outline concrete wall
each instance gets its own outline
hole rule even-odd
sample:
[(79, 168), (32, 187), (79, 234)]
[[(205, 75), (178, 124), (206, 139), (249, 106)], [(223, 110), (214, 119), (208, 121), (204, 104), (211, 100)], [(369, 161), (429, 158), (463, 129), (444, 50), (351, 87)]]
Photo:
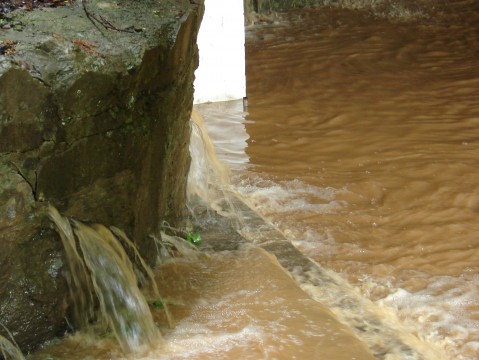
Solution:
[(195, 103), (201, 103), (239, 99), (245, 96), (246, 92), (245, 63), (245, 37), (243, 8), (243, 0), (205, 0), (205, 12), (198, 37), (199, 57), (199, 66), (195, 73), (196, 79), (194, 83), (195, 90), (194, 99)]

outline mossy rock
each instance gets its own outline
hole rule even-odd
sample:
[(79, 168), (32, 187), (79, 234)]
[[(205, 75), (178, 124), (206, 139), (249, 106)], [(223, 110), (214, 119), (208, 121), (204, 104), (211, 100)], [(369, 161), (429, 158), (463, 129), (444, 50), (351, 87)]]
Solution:
[(149, 235), (156, 232), (162, 219), (174, 224), (182, 219), (185, 211), (186, 179), (189, 166), (189, 120), (192, 108), (194, 71), (198, 64), (196, 38), (203, 12), (203, 3), (191, 4), (189, 0), (89, 1), (87, 10), (106, 19), (117, 28), (108, 29), (87, 17), (80, 1), (64, 7), (34, 11), (16, 11), (9, 14), (10, 30), (0, 30), (0, 41), (15, 43), (12, 54), (0, 55), (0, 233), (0, 310), (2, 321), (10, 330), (24, 352), (65, 331), (64, 317), (68, 312), (69, 298), (65, 279), (69, 276), (58, 237), (53, 231), (44, 211), (49, 202), (64, 214), (81, 220), (113, 225), (124, 230), (134, 241), (150, 265), (155, 259), (155, 246)]

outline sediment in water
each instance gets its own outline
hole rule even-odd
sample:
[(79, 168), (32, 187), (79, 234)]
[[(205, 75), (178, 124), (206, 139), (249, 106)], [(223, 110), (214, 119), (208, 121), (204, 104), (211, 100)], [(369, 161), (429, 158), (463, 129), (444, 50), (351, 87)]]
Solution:
[(112, 331), (123, 350), (127, 352), (145, 350), (160, 340), (160, 335), (153, 321), (152, 316), (145, 298), (138, 286), (139, 282), (135, 273), (133, 266), (120, 242), (109, 229), (101, 225), (89, 226), (78, 221), (61, 216), (55, 208), (50, 205), (49, 210), (49, 216), (56, 226), (67, 254), (67, 259), (70, 270), (70, 287), (71, 297), (75, 305), (74, 312), (77, 329), (87, 332), (91, 331), (96, 327), (105, 332)]
[[(409, 333), (392, 314), (385, 314), (383, 310), (360, 294), (342, 278), (333, 272), (323, 268), (317, 263), (305, 256), (274, 227), (258, 215), (242, 196), (238, 195), (230, 185), (225, 183), (212, 183), (208, 196), (189, 197), (197, 202), (190, 205), (195, 223), (200, 225), (205, 241), (204, 245), (215, 251), (236, 250), (250, 246), (263, 249), (276, 258), (281, 267), (286, 270), (298, 285), (313, 299), (334, 313), (339, 322), (346, 325), (355, 336), (363, 342), (376, 358), (381, 359), (391, 358), (412, 359), (440, 359), (444, 356), (431, 345)], [(222, 206), (219, 213), (205, 210), (210, 202)], [(204, 140), (202, 148), (208, 153), (214, 154), (213, 144)], [(202, 171), (214, 171), (216, 169), (203, 166)], [(199, 154), (201, 159), (207, 158), (207, 154)], [(192, 162), (195, 163), (196, 157), (192, 155)], [(202, 132), (202, 136), (207, 136), (206, 132)], [(197, 191), (194, 186), (190, 191)], [(201, 117), (197, 116), (201, 125)]]
[[(32, 355), (29, 360), (43, 359), (47, 356), (73, 359), (82, 359), (86, 356), (96, 359), (156, 359), (201, 359), (213, 357), (254, 359), (271, 357), (292, 358), (299, 356), (306, 358), (350, 359), (354, 357), (366, 360), (375, 358), (365, 343), (360, 341), (347, 325), (341, 324), (325, 306), (309, 297), (282, 267), (275, 256), (238, 234), (234, 220), (216, 214), (211, 210), (196, 216), (196, 227), (202, 232), (203, 242), (200, 248), (186, 245), (185, 240), (163, 234), (159, 243), (175, 248), (157, 267), (156, 280), (159, 286), (167, 284), (162, 302), (168, 306), (175, 320), (175, 327), (171, 329), (165, 328), (165, 318), (163, 309), (151, 309), (155, 321), (162, 329), (164, 342), (151, 344), (147, 350), (131, 355), (122, 354), (120, 348), (108, 339), (98, 337), (93, 341), (80, 332), (55, 345), (46, 348)], [(105, 244), (91, 252), (87, 245), (89, 236), (99, 244), (103, 242), (93, 228), (74, 221), (72, 231), (78, 238), (82, 252), (86, 253), (85, 262), (91, 273), (94, 290), (108, 296), (111, 291), (96, 284), (98, 276), (104, 276), (104, 269), (89, 265), (90, 261), (105, 263), (104, 254), (116, 254), (114, 262), (122, 264), (126, 257), (119, 254), (116, 244)], [(269, 236), (275, 231), (238, 200), (237, 207), (241, 207), (242, 213)], [(59, 227), (65, 228), (61, 220), (68, 220), (53, 212), (52, 218)], [(116, 268), (110, 262), (101, 268)], [(255, 233), (257, 240), (262, 232), (258, 229)], [(337, 348), (344, 349), (338, 354)]]
[[(278, 231), (271, 225), (265, 222), (261, 217), (239, 198), (232, 198), (235, 213), (242, 219), (243, 227), (237, 229), (237, 221), (209, 213), (196, 214), (196, 220), (198, 224), (205, 224), (200, 228), (204, 241), (203, 248), (215, 251), (237, 251), (246, 247), (265, 250), (272, 258), (277, 259), (278, 270), (282, 269), (290, 275), (293, 283), (297, 284), (306, 294), (323, 306), (326, 313), (332, 312), (336, 322), (350, 331), (353, 339), (348, 342), (360, 341), (376, 359), (398, 358), (403, 359), (442, 359), (442, 355), (401, 327), (400, 322), (395, 322), (393, 317), (389, 318), (370, 301), (362, 296), (344, 280), (334, 273), (323, 268), (318, 264), (305, 256)], [(338, 341), (337, 348), (345, 346)], [(335, 356), (339, 356), (336, 351)]]
[[(423, 359), (430, 349), (424, 349), (420, 341), (402, 330), (399, 326), (378, 315), (374, 305), (363, 298), (343, 280), (301, 254), (279, 231), (267, 223), (225, 184), (221, 184), (222, 196), (227, 198), (218, 212), (208, 207), (208, 202), (198, 197), (190, 203), (192, 222), (203, 238), (203, 244), (196, 250), (191, 246), (183, 251), (181, 244), (165, 239), (176, 250), (160, 263), (155, 276), (159, 285), (168, 283), (163, 303), (168, 305), (175, 320), (175, 329), (162, 328), (165, 340), (161, 347), (152, 346), (147, 354), (139, 354), (136, 359), (179, 358), (201, 359), (208, 355), (252, 359), (273, 356), (300, 355), (309, 358), (349, 359), (353, 357), (364, 359), (379, 358)], [(80, 358), (86, 354), (94, 354), (94, 359), (104, 359), (112, 357), (124, 358), (115, 346), (102, 338), (93, 343), (85, 343), (80, 335), (68, 339), (62, 344), (37, 353), (32, 359), (39, 359), (45, 354), (69, 353), (72, 359)], [(152, 310), (156, 324), (165, 323), (164, 312)]]

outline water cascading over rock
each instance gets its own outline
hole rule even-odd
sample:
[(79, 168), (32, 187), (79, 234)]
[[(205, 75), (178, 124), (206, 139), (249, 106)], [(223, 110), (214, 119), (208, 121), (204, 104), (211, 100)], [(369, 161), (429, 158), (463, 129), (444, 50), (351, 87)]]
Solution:
[(3, 358), (1, 359), (10, 360), (25, 360), (25, 359), (22, 353), (15, 342), (8, 329), (4, 328), (4, 330), (8, 332), (10, 336), (12, 341), (0, 335), (0, 354)]
[[(126, 351), (137, 351), (152, 345), (160, 339), (160, 334), (155, 324), (147, 303), (138, 286), (138, 280), (131, 262), (116, 236), (107, 227), (100, 225), (89, 226), (78, 221), (61, 216), (55, 208), (49, 207), (50, 218), (55, 224), (66, 252), (70, 271), (69, 283), (71, 295), (74, 303), (74, 316), (76, 324), (81, 329), (87, 331), (92, 328), (90, 324), (96, 319), (96, 323), (102, 330), (111, 329), (122, 347)], [(99, 302), (99, 309), (95, 308)]]

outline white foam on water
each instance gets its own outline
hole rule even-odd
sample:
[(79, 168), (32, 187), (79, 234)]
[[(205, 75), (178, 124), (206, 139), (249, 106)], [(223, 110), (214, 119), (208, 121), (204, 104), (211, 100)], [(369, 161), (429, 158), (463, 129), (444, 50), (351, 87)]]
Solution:
[(377, 302), (379, 305), (394, 309), (405, 325), (422, 337), (443, 347), (456, 359), (477, 359), (479, 346), (479, 319), (470, 318), (471, 311), (466, 309), (477, 308), (479, 296), (479, 276), (465, 277), (450, 277), (440, 276), (432, 279), (425, 289), (415, 292), (411, 292), (400, 288), (391, 290), (390, 294)]
[[(360, 289), (366, 296), (370, 287), (381, 288), (389, 293), (386, 297), (374, 303), (379, 306), (372, 310), (391, 323), (414, 335), (428, 343), (444, 350), (446, 358), (465, 360), (476, 359), (479, 353), (479, 320), (471, 318), (471, 308), (478, 306), (479, 290), (479, 277), (475, 276), (443, 277), (429, 279), (428, 287), (416, 292), (410, 292), (393, 286), (390, 279), (365, 279)], [(344, 204), (333, 199), (337, 194), (347, 190), (323, 189), (312, 186), (304, 186), (301, 190), (299, 181), (279, 183), (261, 181), (261, 186), (240, 186), (240, 192), (246, 196), (267, 219), (269, 215), (275, 214), (274, 223), (280, 228), (283, 234), (291, 240), (293, 244), (306, 253), (315, 251), (320, 244), (326, 251), (334, 253), (336, 241), (332, 232), (324, 229), (321, 235), (317, 229), (294, 228), (294, 220), (276, 220), (284, 215), (303, 212), (330, 213), (340, 210)], [(318, 300), (328, 305), (333, 305), (333, 300), (310, 285), (303, 285), (304, 290), (315, 295)], [(312, 204), (307, 200), (317, 197), (330, 202), (326, 205)], [(347, 313), (349, 309), (337, 307), (336, 311)], [(435, 356), (432, 350), (431, 360)]]
[(306, 211), (318, 214), (325, 213), (331, 213), (343, 207), (345, 203), (343, 201), (335, 199), (337, 194), (346, 192), (346, 189), (322, 188), (307, 184), (297, 179), (278, 183), (260, 178), (255, 178), (254, 175), (235, 183), (235, 188), (253, 204), (257, 210), (261, 212), (288, 213)]
[[(357, 328), (356, 334), (370, 347), (375, 354), (387, 354), (388, 358), (421, 359), (423, 354), (427, 359), (441, 359), (437, 351), (414, 336), (407, 333), (393, 316), (383, 321), (376, 305), (366, 299), (337, 274), (333, 272), (313, 268), (309, 270), (299, 267), (297, 272), (294, 268), (291, 274), (305, 292), (318, 302), (327, 306), (344, 323), (349, 325), (352, 329)], [(296, 220), (302, 214), (311, 214), (316, 217), (320, 214), (329, 214), (337, 212), (347, 205), (345, 201), (337, 199), (338, 195), (348, 193), (347, 189), (337, 189), (330, 187), (323, 188), (307, 184), (297, 179), (288, 181), (277, 182), (263, 178), (257, 174), (248, 171), (247, 175), (243, 174), (232, 181), (235, 190), (265, 218), (271, 217), (276, 224), (286, 235), (290, 229), (295, 232), (294, 227), (300, 226)], [(284, 336), (278, 339), (273, 336), (276, 351), (284, 345), (285, 340), (298, 343), (302, 340)], [(278, 329), (287, 333), (288, 329), (283, 329), (280, 322), (283, 317), (276, 314), (277, 321), (271, 321), (274, 325), (268, 333), (274, 334)], [(281, 303), (281, 299), (275, 299), (276, 304), (259, 304), (263, 309), (277, 309)], [(306, 327), (302, 330), (304, 335), (318, 333), (313, 330), (316, 324), (309, 324), (310, 330)], [(308, 229), (309, 237), (319, 239), (313, 229)], [(290, 215), (291, 223), (284, 224), (285, 215)], [(334, 242), (334, 238), (329, 234), (326, 239), (330, 242)], [(229, 297), (220, 303), (231, 303)], [(220, 304), (211, 304), (214, 309)], [(295, 236), (289, 236), (290, 240), (295, 240)], [(313, 241), (308, 242), (313, 246)]]
[[(438, 277), (422, 290), (415, 293), (393, 287), (388, 279), (368, 279), (377, 287), (388, 288), (390, 295), (376, 303), (393, 311), (404, 325), (423, 339), (438, 344), (459, 359), (475, 359), (479, 342), (479, 320), (471, 319), (470, 313), (464, 309), (478, 306), (479, 290), (479, 281), (477, 277), (468, 278), (462, 276), (458, 277)], [(306, 227), (294, 228), (295, 222), (282, 217), (286, 214), (333, 214), (345, 209), (349, 204), (342, 200), (337, 200), (338, 195), (348, 193), (348, 189), (322, 188), (307, 184), (299, 180), (277, 182), (263, 178), (256, 174), (250, 176), (233, 177), (236, 189), (254, 205), (256, 210), (268, 219), (274, 218), (273, 222), (293, 244), (307, 253), (316, 249), (320, 245), (331, 244), (326, 248), (333, 253), (336, 242), (332, 231), (319, 224), (317, 228)], [(368, 252), (366, 250), (356, 249), (356, 251)]]
[(260, 328), (253, 325), (249, 325), (235, 332), (213, 332), (206, 326), (188, 322), (184, 322), (177, 325), (174, 333), (165, 338), (166, 342), (165, 347), (161, 349), (162, 354), (155, 355), (155, 357), (149, 357), (145, 359), (168, 359), (172, 357), (188, 359), (193, 357), (198, 358), (201, 356), (214, 356), (214, 354), (223, 353), (238, 347), (246, 347), (251, 343), (256, 341), (263, 336), (263, 332)]
[[(438, 345), (444, 359), (479, 359), (478, 291), (477, 244), (477, 146), (472, 139), (477, 128), (477, 75), (472, 33), (477, 33), (477, 0), (444, 2), (420, 1), (390, 7), (386, 17), (421, 18), (421, 13), (434, 15), (434, 21), (413, 22), (403, 26), (370, 18), (355, 19), (357, 13), (322, 10), (308, 21), (313, 12), (295, 12), (287, 16), (259, 17), (252, 19), (262, 31), (249, 30), (249, 114), (246, 129), (250, 135), (245, 151), (253, 163), (232, 175), (233, 183), (268, 223), (275, 226), (304, 253), (337, 271), (327, 270), (331, 278), (338, 277), (338, 291), (349, 293), (345, 298), (317, 287), (306, 280), (321, 279), (322, 274), (292, 274), (312, 296), (354, 320), (355, 313), (360, 320), (362, 307), (351, 307), (350, 298), (355, 299), (386, 322), (426, 344)], [(362, 1), (340, 1), (342, 6), (352, 8), (362, 7)], [(385, 2), (377, 1), (372, 13), (379, 14)], [(323, 184), (339, 187), (322, 189)], [(351, 279), (352, 286), (340, 276)], [(311, 188), (306, 181), (319, 186)]]
[[(413, 336), (408, 336), (397, 322), (385, 326), (374, 314), (375, 306), (355, 292), (344, 279), (340, 279), (337, 274), (328, 274), (324, 271), (315, 272), (314, 269), (305, 273), (300, 269), (296, 274), (294, 270), (292, 275), (304, 291), (320, 303), (325, 305), (335, 313), (341, 320), (352, 328), (358, 327), (365, 336), (361, 337), (368, 345), (378, 347), (372, 352), (379, 353), (384, 352), (392, 356), (401, 356), (405, 359), (419, 359), (418, 351), (423, 354), (429, 352), (434, 354), (427, 358), (436, 359), (440, 358), (434, 350), (428, 350), (427, 346)], [(299, 214), (330, 214), (338, 211), (347, 204), (341, 200), (337, 200), (337, 195), (349, 192), (345, 189), (337, 189), (330, 187), (323, 188), (307, 184), (299, 180), (282, 181), (278, 183), (263, 178), (259, 175), (251, 173), (232, 180), (235, 190), (264, 217), (272, 216), (280, 229), (286, 232), (298, 225), (296, 220)], [(287, 333), (289, 329), (283, 329), (280, 322), (283, 317), (276, 314), (277, 321), (269, 321), (275, 325), (267, 333), (273, 334), (275, 352), (282, 348), (286, 340), (299, 342), (299, 339), (289, 339), (287, 335), (280, 338), (274, 337), (275, 331), (281, 330)], [(318, 334), (314, 329), (316, 324), (310, 324), (303, 329), (303, 334)], [(260, 304), (264, 309), (277, 309), (280, 304)], [(281, 224), (286, 214), (293, 223)], [(374, 334), (376, 328), (379, 332), (384, 331), (388, 335)], [(314, 230), (310, 229), (311, 235), (314, 238)], [(369, 326), (369, 321), (375, 325)]]

